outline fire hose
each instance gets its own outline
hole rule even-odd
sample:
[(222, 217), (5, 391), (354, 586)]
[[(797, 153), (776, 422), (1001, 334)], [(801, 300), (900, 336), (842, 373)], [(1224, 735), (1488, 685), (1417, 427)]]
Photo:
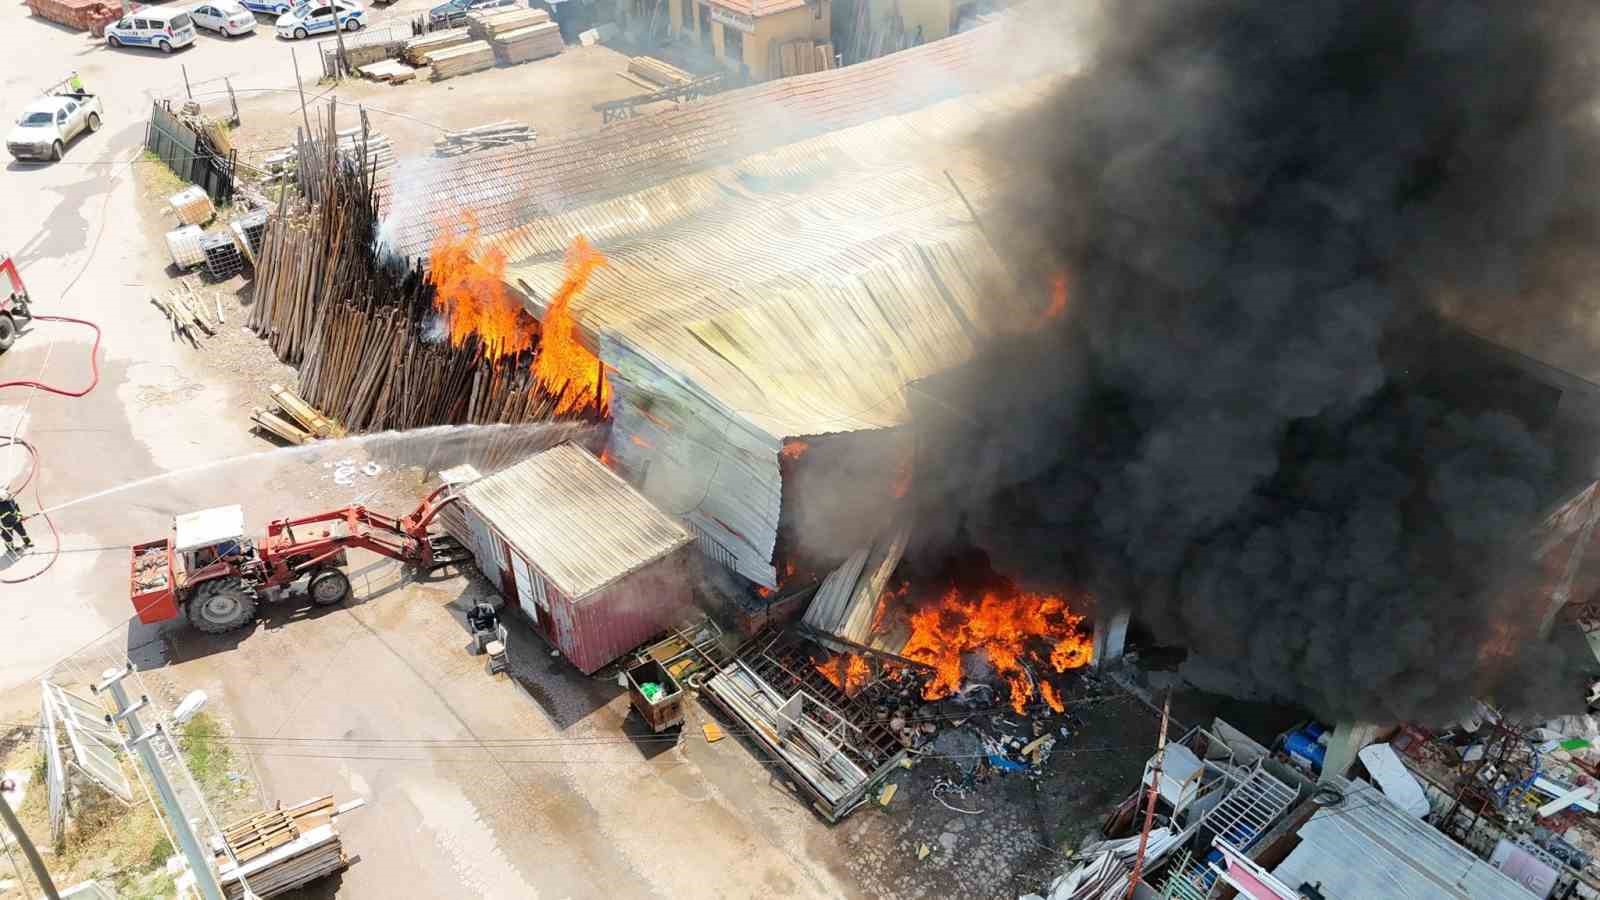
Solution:
[[(31, 443), (17, 437), (15, 429), (11, 435), (3, 437), (5, 447), (21, 446), (29, 453), (29, 462), (20, 484), (10, 489), (11, 496), (19, 495), (33, 483), (35, 506), (42, 511), (34, 514), (43, 518), (51, 530), (54, 547), (46, 564), (37, 571), (19, 578), (0, 578), (0, 584), (17, 584), (32, 580), (50, 570), (59, 558), (61, 550), (60, 535), (48, 513), (44, 512), (36, 479), (39, 467), (39, 452)], [(30, 321), (57, 321), (84, 325), (94, 330), (95, 336), (89, 358), (90, 378), (88, 384), (79, 390), (64, 388), (31, 379), (0, 381), (0, 389), (12, 387), (27, 387), (66, 397), (80, 398), (92, 391), (98, 384), (100, 376), (97, 359), (102, 335), (100, 328), (92, 321), (66, 316), (30, 316)], [(17, 430), (22, 424), (19, 416)]]

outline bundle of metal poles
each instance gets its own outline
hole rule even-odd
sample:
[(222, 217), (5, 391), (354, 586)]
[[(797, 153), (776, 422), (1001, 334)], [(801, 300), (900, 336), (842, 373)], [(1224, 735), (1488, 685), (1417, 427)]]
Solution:
[[(332, 105), (314, 140), (299, 136), (299, 183), (309, 193), (292, 197), (285, 189), (263, 243), (248, 325), (266, 340), (280, 359), (300, 368), (299, 395), (350, 433), (467, 423), (520, 423), (554, 419), (558, 399), (536, 383), (531, 370), (537, 349), (491, 359), (475, 335), (456, 341), (443, 336), (434, 306), (434, 291), (421, 264), (387, 255), (378, 247), (379, 203), (373, 169), (363, 155), (332, 152), (338, 141)], [(604, 412), (592, 407), (561, 418), (599, 418)], [(362, 137), (368, 131), (362, 114)]]

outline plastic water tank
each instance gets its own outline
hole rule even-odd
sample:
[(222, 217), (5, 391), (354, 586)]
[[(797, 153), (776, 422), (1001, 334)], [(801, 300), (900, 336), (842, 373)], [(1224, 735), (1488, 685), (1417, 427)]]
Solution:
[(1308, 734), (1306, 730), (1298, 730), (1289, 734), (1285, 740), (1285, 751), (1308, 765), (1314, 770), (1321, 770), (1325, 757), (1325, 747), (1317, 741), (1317, 737)]
[(166, 234), (166, 242), (174, 264), (182, 271), (205, 263), (205, 255), (199, 243), (204, 233), (198, 225), (185, 225)]

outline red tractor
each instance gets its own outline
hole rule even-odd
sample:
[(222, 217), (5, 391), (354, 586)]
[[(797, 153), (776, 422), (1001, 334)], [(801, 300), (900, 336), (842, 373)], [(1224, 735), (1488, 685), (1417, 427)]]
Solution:
[(0, 252), (0, 352), (5, 351), (14, 343), (19, 330), (18, 319), (31, 318), (28, 293), (15, 265), (13, 258), (8, 254)]
[(258, 543), (243, 536), (243, 509), (236, 505), (176, 516), (172, 536), (132, 547), (131, 599), (141, 622), (154, 623), (176, 618), (181, 609), (196, 628), (207, 633), (222, 633), (246, 626), (255, 619), (258, 601), (281, 601), (292, 584), (304, 577), (311, 603), (324, 606), (342, 603), (351, 593), (349, 578), (338, 568), (347, 564), (346, 549), (358, 546), (428, 571), (470, 559), (470, 553), (446, 535), (429, 534), (428, 527), (443, 507), (454, 499), (441, 486), (408, 515), (398, 519), (381, 515), (357, 505), (304, 518), (274, 520), (268, 524), (265, 538)]

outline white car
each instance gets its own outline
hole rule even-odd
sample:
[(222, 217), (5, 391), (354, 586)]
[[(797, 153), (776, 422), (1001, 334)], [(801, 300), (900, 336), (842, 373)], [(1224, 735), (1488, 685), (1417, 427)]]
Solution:
[(253, 32), (258, 24), (254, 15), (236, 0), (208, 0), (190, 9), (190, 13), (195, 25), (199, 28), (210, 30), (226, 37), (233, 37)]
[(43, 97), (28, 105), (6, 138), (7, 149), (13, 157), (19, 160), (26, 158), (60, 160), (68, 143), (79, 134), (99, 130), (101, 123), (99, 98), (93, 94), (73, 93)]
[(277, 36), (281, 38), (301, 39), (311, 34), (330, 33), (339, 28), (352, 32), (358, 30), (366, 24), (366, 11), (362, 6), (342, 0), (335, 2), (318, 1), (295, 6), (277, 19), (275, 26)]
[(193, 44), (195, 40), (195, 30), (187, 9), (159, 9), (151, 7), (140, 7), (132, 14), (107, 27), (105, 33), (106, 43), (113, 48), (142, 46), (155, 48), (170, 54), (175, 49)]

